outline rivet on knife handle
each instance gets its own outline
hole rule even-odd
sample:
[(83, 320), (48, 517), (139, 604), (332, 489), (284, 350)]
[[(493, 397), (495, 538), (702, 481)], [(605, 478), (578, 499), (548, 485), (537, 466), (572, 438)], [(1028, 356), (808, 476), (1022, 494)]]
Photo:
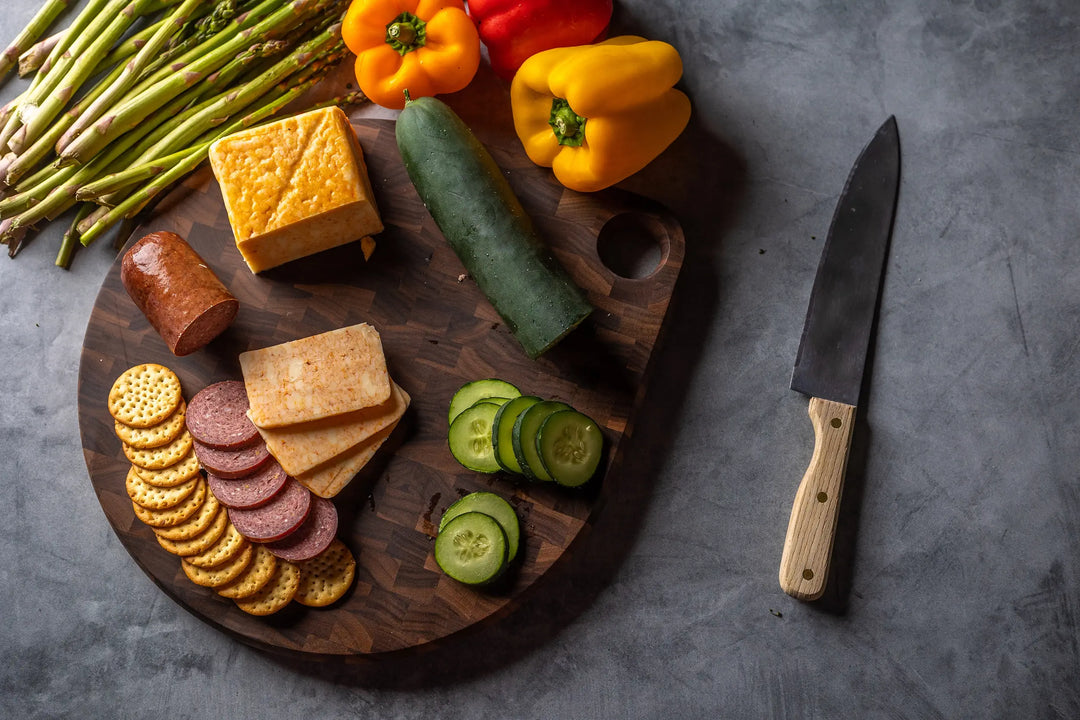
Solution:
[(854, 422), (856, 406), (811, 397), (808, 411), (814, 428), (815, 446), (809, 465), (797, 491), (790, 518), (781, 560), (779, 575), (780, 585), (786, 593), (801, 600), (815, 600), (823, 594), (828, 576)]

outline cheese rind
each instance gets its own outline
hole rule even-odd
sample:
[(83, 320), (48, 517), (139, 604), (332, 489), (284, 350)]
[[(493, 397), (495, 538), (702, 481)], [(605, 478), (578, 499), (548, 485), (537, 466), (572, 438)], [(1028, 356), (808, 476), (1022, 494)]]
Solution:
[(380, 232), (383, 227), (373, 195), (361, 147), (345, 113), (338, 107), (326, 107), (235, 133), (213, 143), (208, 156), (218, 182), (237, 247), (250, 269), (255, 273)]

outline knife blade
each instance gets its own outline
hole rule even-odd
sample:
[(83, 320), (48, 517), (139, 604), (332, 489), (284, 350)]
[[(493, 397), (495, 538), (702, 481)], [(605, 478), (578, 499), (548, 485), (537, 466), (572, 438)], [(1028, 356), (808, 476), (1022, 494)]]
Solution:
[(790, 387), (810, 397), (808, 411), (814, 431), (814, 451), (795, 496), (781, 558), (779, 578), (783, 591), (800, 600), (815, 600), (823, 594), (829, 571), (842, 491), (870, 337), (876, 313), (898, 195), (900, 168), (900, 148), (896, 117), (889, 116), (857, 158), (836, 207), (812, 289)]

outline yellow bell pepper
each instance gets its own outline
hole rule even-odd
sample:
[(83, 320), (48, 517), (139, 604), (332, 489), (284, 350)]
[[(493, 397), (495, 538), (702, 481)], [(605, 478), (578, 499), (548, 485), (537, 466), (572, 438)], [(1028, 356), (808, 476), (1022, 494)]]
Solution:
[(469, 84), (479, 67), (480, 45), (478, 31), (466, 12), (463, 0), (353, 0), (343, 20), (341, 33), (346, 46), (356, 55), (355, 74), (360, 90), (375, 103), (388, 108), (401, 109), (405, 103), (405, 89), (414, 98), (457, 92)]
[(600, 43), (547, 50), (531, 56), (521, 66), (511, 82), (511, 100), (515, 130), (529, 158), (539, 166), (551, 167), (558, 181), (570, 189), (589, 193), (611, 186), (645, 167), (675, 140), (687, 125), (691, 111), (689, 97), (673, 87), (683, 73), (680, 54), (668, 43), (631, 36), (618, 36)]

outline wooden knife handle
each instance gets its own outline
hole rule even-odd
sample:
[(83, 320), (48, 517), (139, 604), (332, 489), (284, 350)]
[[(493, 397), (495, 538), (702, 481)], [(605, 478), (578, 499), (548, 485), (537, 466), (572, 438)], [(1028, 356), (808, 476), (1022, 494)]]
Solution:
[(854, 424), (855, 406), (811, 397), (808, 410), (814, 430), (815, 446), (810, 462), (796, 493), (783, 550), (779, 573), (780, 585), (785, 592), (799, 600), (815, 600), (823, 594), (828, 575), (844, 480)]

